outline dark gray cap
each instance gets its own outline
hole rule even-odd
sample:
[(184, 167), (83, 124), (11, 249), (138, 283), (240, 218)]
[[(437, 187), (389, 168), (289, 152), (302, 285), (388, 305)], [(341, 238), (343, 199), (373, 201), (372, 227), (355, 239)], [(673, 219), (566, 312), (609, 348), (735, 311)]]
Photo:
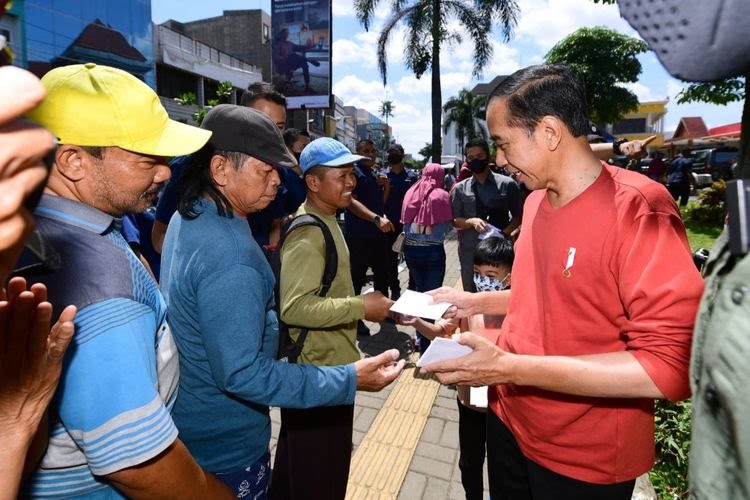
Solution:
[(285, 167), (290, 168), (296, 166), (297, 162), (285, 146), (282, 135), (274, 122), (266, 115), (254, 109), (248, 107), (226, 104), (220, 104), (209, 111), (204, 118), (201, 127), (213, 132), (209, 142), (217, 149), (244, 153), (252, 157), (279, 168)]

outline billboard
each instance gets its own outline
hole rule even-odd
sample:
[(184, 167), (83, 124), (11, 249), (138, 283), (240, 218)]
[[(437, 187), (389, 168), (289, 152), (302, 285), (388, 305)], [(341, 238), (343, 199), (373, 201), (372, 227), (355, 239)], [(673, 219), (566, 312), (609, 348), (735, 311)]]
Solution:
[(273, 83), (277, 90), (286, 95), (289, 109), (329, 108), (331, 92), (331, 0), (272, 0), (272, 63)]

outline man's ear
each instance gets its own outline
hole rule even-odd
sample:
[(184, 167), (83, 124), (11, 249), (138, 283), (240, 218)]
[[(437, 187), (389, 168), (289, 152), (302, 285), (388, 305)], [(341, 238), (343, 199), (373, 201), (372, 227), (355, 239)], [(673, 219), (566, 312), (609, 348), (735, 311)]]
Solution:
[(227, 169), (233, 168), (228, 158), (220, 155), (213, 155), (210, 161), (210, 174), (214, 183), (218, 186), (224, 187), (228, 184), (227, 173)]
[(541, 132), (543, 141), (549, 151), (555, 151), (559, 146), (562, 139), (563, 133), (566, 127), (562, 121), (556, 116), (547, 115), (541, 119), (537, 126), (537, 132)]
[(305, 175), (304, 178), (307, 189), (312, 192), (316, 193), (319, 191), (320, 181), (317, 175), (312, 174), (310, 175)]
[(93, 166), (95, 159), (79, 147), (71, 145), (63, 144), (58, 146), (55, 156), (55, 164), (53, 168), (57, 170), (61, 175), (70, 181), (75, 182), (80, 181), (86, 177), (89, 169)]

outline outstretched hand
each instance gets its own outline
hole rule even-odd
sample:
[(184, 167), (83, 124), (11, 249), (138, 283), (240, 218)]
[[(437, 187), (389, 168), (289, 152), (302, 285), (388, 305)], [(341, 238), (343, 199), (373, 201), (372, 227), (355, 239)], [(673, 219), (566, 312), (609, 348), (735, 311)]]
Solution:
[(452, 304), (444, 314), (443, 317), (447, 319), (454, 318), (465, 318), (473, 315), (482, 313), (481, 309), (475, 301), (476, 295), (452, 287), (444, 286), (427, 292), (426, 293), (432, 297), (434, 303), (445, 302)]
[(644, 157), (647, 153), (646, 146), (657, 138), (657, 135), (653, 135), (645, 139), (629, 141), (624, 143), (620, 146), (620, 150), (626, 157), (638, 159)]
[(46, 286), (37, 283), (27, 290), (25, 278), (12, 278), (4, 298), (0, 303), (0, 412), (1, 432), (10, 432), (11, 428), (24, 431), (33, 435), (56, 389), (60, 376), (64, 354), (73, 336), (74, 331), (73, 320), (77, 310), (73, 305), (65, 308), (54, 326), (50, 327), (52, 315), (52, 306), (47, 300)]
[(395, 349), (391, 349), (376, 356), (366, 358), (356, 362), (355, 366), (357, 378), (357, 390), (373, 392), (379, 391), (391, 383), (401, 372), (405, 364), (404, 360), (395, 361), (399, 358), (399, 351)]
[(424, 372), (433, 373), (440, 382), (446, 385), (455, 384), (475, 386), (496, 385), (510, 382), (508, 362), (513, 356), (498, 347), (480, 335), (468, 332), (453, 335), (452, 338), (462, 344), (471, 347), (473, 351), (467, 355), (456, 359), (432, 363), (421, 368)]

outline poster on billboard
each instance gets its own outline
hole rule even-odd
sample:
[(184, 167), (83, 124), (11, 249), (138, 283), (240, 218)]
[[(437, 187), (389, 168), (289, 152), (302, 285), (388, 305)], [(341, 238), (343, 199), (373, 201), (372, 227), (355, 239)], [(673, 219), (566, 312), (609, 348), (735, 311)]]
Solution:
[(331, 0), (272, 0), (272, 69), (274, 86), (287, 97), (288, 109), (330, 108), (331, 79)]

